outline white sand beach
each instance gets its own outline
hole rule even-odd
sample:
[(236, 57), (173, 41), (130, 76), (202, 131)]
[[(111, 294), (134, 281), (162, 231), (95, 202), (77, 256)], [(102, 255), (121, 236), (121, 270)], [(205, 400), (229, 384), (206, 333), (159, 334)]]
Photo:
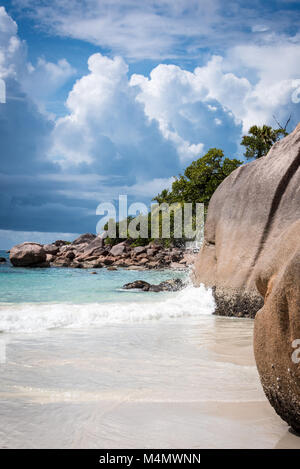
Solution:
[(289, 431), (289, 427), (276, 415), (264, 396), (255, 366), (252, 348), (253, 320), (233, 319), (204, 315), (200, 317), (146, 321), (141, 323), (113, 324), (87, 329), (59, 329), (29, 334), (1, 334), (2, 360), (0, 366), (0, 444), (1, 448), (231, 448), (300, 448), (300, 439)]

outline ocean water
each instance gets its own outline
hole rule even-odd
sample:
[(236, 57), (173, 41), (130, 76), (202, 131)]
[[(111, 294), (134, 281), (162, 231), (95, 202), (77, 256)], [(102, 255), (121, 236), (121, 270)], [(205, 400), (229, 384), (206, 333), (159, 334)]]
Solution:
[[(203, 287), (196, 289), (190, 285), (180, 292), (142, 292), (138, 290), (123, 290), (122, 286), (126, 283), (140, 279), (156, 284), (164, 280), (175, 277), (188, 278), (188, 273), (180, 271), (161, 270), (139, 271), (129, 271), (122, 269), (115, 271), (110, 271), (105, 268), (96, 269), (96, 275), (91, 274), (95, 269), (41, 268), (15, 268), (8, 262), (0, 265), (0, 332), (31, 332), (63, 327), (82, 327), (113, 323), (137, 322), (154, 319), (159, 320), (170, 318), (197, 316), (203, 314), (212, 314), (214, 307), (214, 303), (211, 293)], [(0, 250), (0, 256), (8, 258), (8, 254)]]
[(195, 288), (190, 284), (180, 292), (157, 293), (122, 291), (122, 284), (138, 279), (156, 283), (173, 276), (185, 276), (182, 272), (158, 271), (109, 271), (100, 268), (94, 276), (87, 270), (57, 268), (45, 269), (20, 269), (6, 264), (0, 267), (0, 448), (276, 448), (300, 448), (299, 439), (289, 433), (288, 428), (275, 413), (267, 402), (260, 385), (252, 350), (253, 321), (248, 319), (222, 318), (213, 315), (214, 303), (211, 291), (203, 287)]

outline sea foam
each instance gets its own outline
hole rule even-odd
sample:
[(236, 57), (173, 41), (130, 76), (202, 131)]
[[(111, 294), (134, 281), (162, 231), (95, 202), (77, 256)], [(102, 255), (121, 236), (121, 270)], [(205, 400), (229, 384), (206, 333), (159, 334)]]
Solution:
[(173, 293), (167, 297), (163, 294), (157, 294), (162, 296), (158, 301), (102, 303), (71, 304), (67, 303), (25, 303), (0, 305), (0, 332), (30, 332), (41, 331), (54, 328), (76, 328), (94, 326), (100, 326), (105, 324), (139, 322), (144, 321), (173, 319), (187, 317), (195, 317), (203, 315), (209, 315), (213, 313), (215, 305), (211, 289), (206, 289), (202, 284), (198, 289), (190, 285), (179, 292)]

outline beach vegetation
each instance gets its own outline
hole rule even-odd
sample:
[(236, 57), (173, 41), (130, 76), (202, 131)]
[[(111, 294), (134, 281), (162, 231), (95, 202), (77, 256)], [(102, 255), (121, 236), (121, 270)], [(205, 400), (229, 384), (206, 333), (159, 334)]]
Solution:
[(242, 162), (236, 159), (224, 158), (224, 154), (221, 149), (211, 148), (204, 156), (192, 162), (185, 170), (183, 174), (175, 178), (171, 190), (165, 189), (159, 194), (152, 199), (156, 201), (160, 204), (164, 202), (169, 204), (176, 203), (204, 203), (206, 209), (210, 199), (217, 188), (226, 177), (234, 170), (240, 166)]

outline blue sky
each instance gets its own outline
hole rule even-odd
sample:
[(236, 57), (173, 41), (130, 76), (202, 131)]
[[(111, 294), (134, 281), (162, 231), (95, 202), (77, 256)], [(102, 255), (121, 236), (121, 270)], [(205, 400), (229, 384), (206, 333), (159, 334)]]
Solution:
[(5, 104), (0, 104), (0, 130), (1, 152), (0, 248), (7, 248), (16, 242), (33, 239), (48, 241), (57, 237), (95, 230), (98, 219), (95, 213), (99, 203), (117, 200), (119, 194), (127, 194), (130, 201), (139, 201), (147, 203), (194, 159), (202, 155), (211, 147), (221, 147), (228, 157), (242, 157), (241, 136), (254, 124), (275, 125), (273, 114), (282, 123), (292, 114), (290, 130), (300, 121), (300, 30), (300, 1), (256, 1), (148, 0), (144, 2), (137, 0), (14, 0), (0, 3), (0, 78), (6, 82), (7, 99)]

